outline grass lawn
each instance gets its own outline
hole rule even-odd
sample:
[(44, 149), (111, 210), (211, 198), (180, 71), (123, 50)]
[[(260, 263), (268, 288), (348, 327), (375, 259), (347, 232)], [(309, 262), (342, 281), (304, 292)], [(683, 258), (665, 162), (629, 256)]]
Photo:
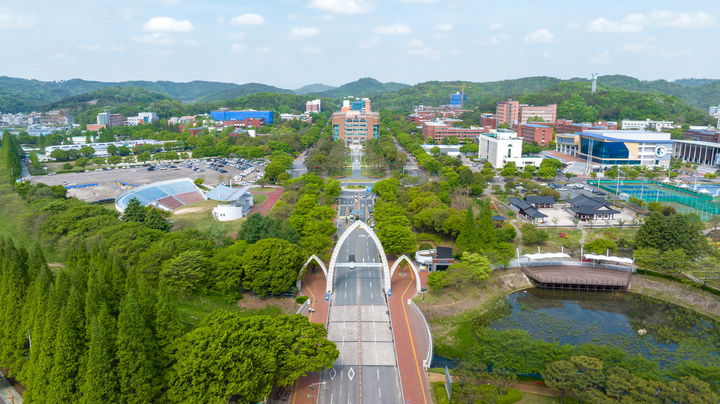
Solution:
[(215, 221), (212, 215), (212, 208), (218, 203), (214, 201), (205, 201), (177, 209), (169, 218), (173, 223), (172, 231), (178, 231), (188, 229), (194, 229), (204, 231), (217, 228), (221, 228), (227, 235), (238, 230), (244, 219), (230, 222), (219, 222)]
[[(224, 296), (212, 294), (210, 295), (192, 295), (185, 297), (179, 297), (177, 301), (177, 309), (183, 321), (193, 324), (197, 324), (206, 316), (214, 311), (219, 309), (242, 312), (248, 315), (259, 315), (261, 314), (275, 316), (283, 314), (283, 309), (277, 306), (272, 305), (268, 305), (263, 308), (253, 309), (242, 308), (239, 304), (232, 302), (228, 302)], [(245, 300), (241, 298), (240, 303)]]
[(263, 203), (267, 200), (268, 196), (269, 195), (263, 194), (253, 194), (253, 204), (255, 205), (259, 205)]

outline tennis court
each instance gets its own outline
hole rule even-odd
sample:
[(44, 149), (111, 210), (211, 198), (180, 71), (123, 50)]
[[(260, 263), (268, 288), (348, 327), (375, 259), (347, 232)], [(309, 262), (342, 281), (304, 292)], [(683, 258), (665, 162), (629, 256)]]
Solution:
[(640, 199), (647, 203), (652, 202), (660, 202), (666, 205), (674, 207), (680, 213), (694, 213), (699, 215), (703, 221), (709, 220), (711, 216), (720, 214), (720, 202), (712, 197), (708, 191), (702, 192), (697, 192), (672, 185), (649, 181), (636, 180), (632, 181), (625, 181), (591, 180), (587, 182), (608, 192), (618, 195), (624, 199), (635, 197)]

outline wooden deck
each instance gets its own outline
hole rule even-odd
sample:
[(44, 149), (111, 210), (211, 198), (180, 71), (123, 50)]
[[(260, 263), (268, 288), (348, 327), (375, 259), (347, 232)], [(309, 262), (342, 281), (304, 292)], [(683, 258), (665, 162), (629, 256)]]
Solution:
[(554, 265), (552, 266), (541, 266), (523, 267), (522, 269), (526, 276), (531, 279), (536, 286), (543, 288), (577, 290), (626, 290), (629, 286), (632, 273), (618, 270), (578, 266), (560, 265)]

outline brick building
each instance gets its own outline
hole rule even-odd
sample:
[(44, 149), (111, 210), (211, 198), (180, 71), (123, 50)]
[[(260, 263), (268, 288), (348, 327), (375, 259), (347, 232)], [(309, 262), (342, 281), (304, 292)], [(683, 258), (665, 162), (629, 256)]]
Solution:
[(534, 143), (540, 145), (545, 146), (553, 141), (553, 128), (549, 126), (529, 123), (517, 125), (516, 131), (517, 131), (519, 137), (523, 139), (523, 141)]
[(340, 111), (333, 114), (332, 118), (333, 136), (335, 140), (343, 140), (347, 145), (354, 144), (359, 144), (368, 140), (379, 136), (380, 119), (380, 113), (370, 111), (370, 100), (366, 98), (364, 99), (358, 99), (354, 101), (344, 100)]
[(557, 106), (554, 104), (543, 106), (537, 106), (524, 104), (520, 104), (519, 101), (512, 100), (502, 101), (497, 103), (495, 116), (498, 125), (504, 124), (513, 125), (526, 123), (532, 118), (540, 118), (545, 122), (554, 122), (556, 119), (556, 112)]
[(698, 130), (689, 129), (683, 131), (683, 137), (686, 139), (698, 141), (717, 143), (720, 143), (720, 131)]
[(447, 122), (439, 121), (424, 122), (422, 128), (422, 133), (425, 140), (433, 139), (435, 142), (442, 143), (443, 139), (449, 137), (454, 137), (461, 141), (468, 139), (475, 139), (480, 135), (488, 132), (484, 127), (478, 127), (464, 128), (451, 126)]

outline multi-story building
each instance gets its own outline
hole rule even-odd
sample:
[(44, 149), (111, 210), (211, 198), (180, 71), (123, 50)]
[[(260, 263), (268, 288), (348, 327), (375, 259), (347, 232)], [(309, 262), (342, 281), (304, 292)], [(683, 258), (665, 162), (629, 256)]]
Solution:
[(222, 109), (210, 112), (210, 115), (213, 120), (217, 121), (236, 120), (241, 121), (250, 118), (265, 119), (265, 124), (272, 125), (273, 123), (273, 111), (256, 111), (252, 110), (242, 111), (231, 111), (227, 109)]
[(542, 161), (542, 157), (532, 156), (522, 156), (522, 146), (523, 140), (517, 136), (517, 133), (511, 130), (503, 129), (489, 132), (477, 136), (478, 142), (478, 158), (490, 162), (494, 168), (500, 168), (509, 162), (513, 162), (519, 167), (523, 167), (527, 165), (539, 166)]
[(446, 138), (450, 137), (454, 137), (461, 141), (471, 138), (474, 139), (479, 135), (488, 132), (484, 127), (475, 127), (465, 128), (452, 126), (452, 124), (446, 120), (435, 120), (437, 121), (424, 122), (422, 126), (422, 133), (425, 140), (433, 139), (435, 142), (440, 143)]
[(495, 114), (489, 113), (482, 113), (481, 115), (480, 122), (480, 126), (482, 126), (486, 128), (495, 129), (497, 128), (497, 120), (495, 116)]
[(516, 129), (518, 134), (524, 141), (544, 146), (547, 145), (553, 141), (553, 127), (538, 124), (526, 123), (524, 124), (517, 125)]
[(709, 109), (709, 115), (710, 115), (716, 118), (720, 118), (720, 106), (710, 106)]
[(539, 106), (527, 105), (521, 104), (519, 112), (519, 123), (522, 124), (526, 123), (532, 120), (542, 119), (542, 122), (554, 122), (556, 119), (556, 111), (557, 107), (556, 104), (553, 104), (545, 106)]
[(321, 112), (321, 101), (320, 99), (316, 99), (314, 100), (310, 100), (306, 102), (306, 106), (305, 113), (316, 112)]
[(344, 100), (340, 110), (332, 115), (333, 135), (334, 139), (344, 141), (346, 145), (355, 144), (359, 144), (368, 140), (379, 136), (380, 119), (380, 114), (370, 110), (370, 100), (366, 98), (352, 101)]
[(720, 143), (716, 142), (712, 142), (692, 140), (676, 140), (674, 146), (673, 153), (673, 157), (684, 162), (707, 165), (720, 165)]
[(685, 139), (697, 141), (709, 142), (716, 143), (720, 143), (720, 131), (708, 130), (701, 130), (689, 129), (683, 131), (683, 136)]
[(572, 156), (587, 160), (590, 164), (601, 168), (605, 168), (615, 165), (640, 165), (648, 167), (669, 167), (670, 159), (673, 154), (673, 145), (675, 141), (670, 139), (670, 133), (629, 130), (589, 130), (584, 132), (556, 134), (556, 151)]
[(543, 106), (537, 106), (524, 104), (520, 104), (519, 101), (511, 100), (498, 102), (496, 106), (496, 114), (497, 125), (505, 124), (514, 125), (525, 123), (532, 119), (542, 119), (543, 122), (554, 122), (556, 119), (556, 114), (557, 106), (554, 104)]
[(622, 130), (653, 130), (660, 131), (664, 129), (674, 129), (675, 125), (673, 121), (655, 121), (648, 119), (644, 120), (622, 120), (621, 124)]

